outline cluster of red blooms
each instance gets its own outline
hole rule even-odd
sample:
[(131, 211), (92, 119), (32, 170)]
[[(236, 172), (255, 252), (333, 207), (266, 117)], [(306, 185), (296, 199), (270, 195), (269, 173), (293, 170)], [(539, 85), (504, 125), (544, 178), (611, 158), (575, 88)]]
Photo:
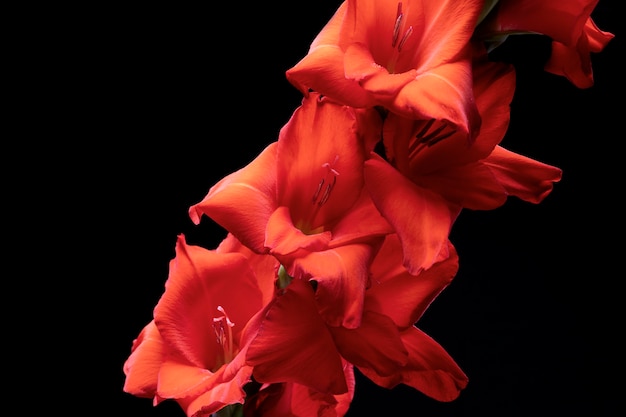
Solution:
[(544, 70), (565, 77), (578, 88), (593, 86), (590, 52), (600, 52), (614, 36), (597, 28), (590, 16), (598, 0), (345, 0), (314, 40), (307, 55), (286, 73), (287, 78), (303, 95), (302, 103), (281, 130), (278, 138), (243, 168), (224, 177), (188, 213), (196, 225), (206, 216), (227, 230), (226, 238), (213, 250), (191, 245), (180, 234), (164, 291), (149, 322), (135, 340), (125, 365), (124, 392), (153, 399), (154, 404), (174, 399), (189, 417), (237, 415), (241, 416), (334, 417), (346, 414), (355, 390), (354, 367), (373, 382), (388, 389), (403, 383), (439, 401), (453, 401), (469, 380), (443, 347), (415, 325), (430, 304), (452, 280), (458, 269), (458, 256), (448, 234), (462, 209), (489, 210), (501, 206), (510, 195), (535, 204), (542, 201), (561, 177), (561, 170), (500, 147), (509, 124), (511, 103), (515, 89), (515, 70), (511, 64), (490, 60), (489, 53), (512, 35), (531, 33), (550, 37), (553, 46)]

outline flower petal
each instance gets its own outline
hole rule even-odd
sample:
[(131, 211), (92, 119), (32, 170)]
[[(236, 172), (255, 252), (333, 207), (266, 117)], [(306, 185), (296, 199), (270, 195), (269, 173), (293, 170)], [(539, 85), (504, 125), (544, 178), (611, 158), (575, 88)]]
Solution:
[(183, 235), (180, 235), (176, 245), (176, 256), (170, 263), (170, 271), (165, 291), (154, 309), (155, 322), (163, 339), (174, 352), (190, 364), (199, 368), (216, 370), (220, 365), (218, 357), (222, 352), (222, 347), (217, 344), (213, 328), (213, 318), (222, 314), (217, 308), (221, 305), (235, 325), (233, 329), (233, 339), (237, 342), (239, 334), (247, 322), (261, 307), (262, 294), (256, 282), (256, 277), (248, 264), (246, 257), (238, 253), (218, 253), (193, 245), (187, 245)]
[[(404, 255), (404, 263), (409, 272), (416, 275), (422, 270), (431, 267), (441, 250), (445, 247), (454, 216), (447, 204), (441, 197), (430, 191), (419, 187), (401, 174), (375, 153), (371, 158), (365, 162), (365, 173), (366, 183), (375, 205), (394, 228), (402, 243)], [(393, 183), (393, 187), (388, 186)]]
[(404, 343), (409, 352), (409, 362), (400, 372), (393, 376), (385, 377), (378, 375), (371, 369), (358, 367), (361, 372), (375, 383), (386, 388), (392, 388), (401, 383), (413, 387), (428, 396), (436, 400), (446, 402), (452, 401), (459, 397), (460, 391), (467, 386), (468, 378), (448, 353), (444, 350), (442, 346), (416, 327), (411, 327), (403, 332), (402, 337)]
[(525, 201), (533, 203), (539, 203), (552, 191), (555, 182), (560, 181), (562, 174), (562, 170), (558, 168), (515, 153), (498, 146), (484, 162), (489, 167), (496, 177), (499, 183), (503, 185), (509, 195), (513, 195)]
[(378, 312), (392, 319), (396, 325), (402, 328), (408, 328), (418, 321), (432, 302), (450, 283), (458, 271), (458, 256), (453, 245), (448, 241), (448, 256), (417, 276), (409, 274), (404, 268), (397, 268), (401, 263), (401, 247), (397, 235), (389, 235), (373, 262), (371, 267), (372, 285), (365, 293), (365, 310)]
[(156, 326), (152, 320), (143, 328), (137, 338), (133, 341), (131, 353), (125, 362), (123, 366), (125, 377), (123, 391), (139, 397), (151, 398), (155, 396), (157, 388), (158, 375), (160, 367), (165, 359), (166, 351), (165, 346)]
[(258, 253), (266, 252), (264, 245), (265, 229), (269, 218), (276, 207), (276, 155), (277, 143), (275, 142), (266, 147), (251, 163), (237, 171), (228, 175), (212, 187), (202, 201), (189, 207), (189, 216), (195, 224), (199, 224), (202, 214), (206, 215), (233, 234), (244, 244)]
[(350, 329), (340, 326), (336, 327), (330, 326), (330, 330), (342, 356), (351, 363), (358, 367), (363, 366), (373, 369), (377, 374), (387, 376), (397, 372), (398, 368), (405, 365), (408, 360), (408, 354), (402, 342), (397, 326), (387, 316), (371, 311), (364, 311), (361, 324), (358, 328)]
[(300, 250), (311, 251), (318, 251), (327, 249), (332, 236), (330, 232), (326, 231), (321, 233), (309, 234), (304, 233), (293, 225), (288, 207), (282, 206), (275, 211), (270, 218), (268, 223), (265, 244), (270, 250), (270, 253), (278, 258), (284, 263), (288, 263), (288, 255)]
[(315, 296), (320, 314), (329, 325), (351, 328), (358, 327), (361, 323), (364, 293), (369, 277), (368, 266), (371, 262), (375, 249), (379, 245), (361, 244), (353, 244), (341, 246), (331, 250), (313, 253), (294, 261), (294, 269), (289, 271), (291, 275), (304, 279), (309, 279), (317, 283)]
[(311, 93), (308, 98), (304, 98), (301, 105), (280, 132), (277, 153), (277, 187), (278, 203), (288, 207), (295, 226), (307, 233), (315, 231), (322, 226), (325, 230), (349, 210), (360, 196), (363, 185), (362, 165), (365, 158), (364, 144), (360, 139), (356, 124), (357, 116), (352, 108), (339, 105), (323, 98), (317, 93)]
[(255, 336), (249, 344), (247, 354), (247, 363), (254, 367), (254, 378), (261, 383), (271, 383), (286, 382), (302, 384), (324, 393), (341, 394), (349, 391), (344, 376), (343, 365), (332, 338), (325, 324), (317, 312), (313, 291), (309, 283), (295, 278), (268, 308), (265, 316)]

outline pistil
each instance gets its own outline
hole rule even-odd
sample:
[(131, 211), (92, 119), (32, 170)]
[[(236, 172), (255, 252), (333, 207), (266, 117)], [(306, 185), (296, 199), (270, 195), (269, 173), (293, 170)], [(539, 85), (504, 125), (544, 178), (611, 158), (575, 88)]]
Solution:
[(216, 342), (222, 347), (222, 356), (216, 365), (217, 368), (224, 364), (232, 361), (234, 357), (234, 350), (232, 329), (235, 324), (231, 321), (226, 313), (224, 308), (221, 305), (216, 308), (223, 315), (213, 318), (213, 327), (216, 337)]

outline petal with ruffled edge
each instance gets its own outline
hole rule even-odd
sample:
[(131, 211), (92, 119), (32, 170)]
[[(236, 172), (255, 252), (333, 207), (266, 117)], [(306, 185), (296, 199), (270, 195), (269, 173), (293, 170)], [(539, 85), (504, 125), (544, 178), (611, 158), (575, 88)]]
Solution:
[(153, 319), (143, 328), (137, 338), (133, 341), (131, 353), (123, 365), (123, 369), (125, 376), (123, 391), (139, 397), (151, 398), (155, 396), (157, 389), (157, 385), (159, 370), (165, 359), (166, 355), (166, 348), (155, 324)]
[(388, 316), (371, 311), (364, 311), (360, 327), (350, 329), (340, 326), (328, 326), (331, 332), (341, 355), (357, 367), (362, 366), (373, 369), (380, 375), (391, 375), (397, 372), (398, 367), (405, 365), (408, 360), (408, 354), (402, 342), (398, 328)]
[(154, 309), (154, 320), (165, 343), (187, 364), (201, 369), (216, 370), (223, 364), (223, 347), (217, 343), (214, 331), (214, 318), (225, 314), (217, 309), (220, 305), (234, 324), (230, 343), (237, 344), (240, 333), (247, 321), (262, 308), (262, 294), (257, 284), (255, 275), (248, 264), (246, 257), (237, 253), (217, 253), (199, 246), (187, 245), (183, 235), (179, 235), (176, 246), (176, 256), (170, 263), (170, 270), (165, 291)]
[(551, 55), (544, 67), (545, 71), (558, 75), (564, 76), (577, 87), (582, 89), (591, 87), (594, 83), (593, 71), (590, 53), (592, 52), (597, 53), (603, 50), (608, 43), (614, 36), (614, 34), (600, 30), (595, 24), (591, 18), (589, 18), (581, 35), (575, 47), (572, 47), (559, 42), (553, 41), (551, 47)]
[(508, 194), (515, 196), (525, 201), (533, 203), (540, 203), (553, 189), (554, 183), (560, 181), (562, 177), (562, 170), (558, 168), (532, 159), (497, 146), (492, 153), (483, 163), (489, 167), (496, 177), (498, 182), (504, 186)]
[(377, 103), (356, 81), (345, 78), (344, 69), (344, 52), (341, 46), (341, 30), (346, 31), (345, 24), (345, 17), (347, 2), (343, 2), (328, 22), (314, 39), (308, 52), (296, 65), (286, 71), (287, 80), (302, 92), (305, 97), (309, 95), (310, 89), (321, 92), (335, 101), (355, 108), (372, 107)]
[(481, 1), (390, 1), (384, 2), (368, 1), (350, 2), (348, 14), (354, 14), (356, 20), (353, 42), (346, 49), (345, 59), (346, 78), (358, 80), (361, 86), (392, 112), (413, 119), (431, 119), (444, 120), (455, 125), (457, 129), (472, 137), (479, 131), (480, 119), (474, 105), (472, 89), (471, 54), (467, 45), (482, 5)]
[[(186, 382), (195, 375), (198, 379), (198, 384), (196, 392), (188, 392), (189, 395), (183, 395), (185, 392), (179, 392), (175, 398), (178, 403), (186, 412), (188, 416), (200, 417), (201, 416), (209, 416), (230, 404), (244, 403), (247, 393), (241, 388), (251, 381), (252, 368), (248, 366), (239, 367), (236, 375), (228, 379), (224, 379), (224, 372), (218, 372), (211, 378), (203, 378), (202, 374), (191, 369), (182, 369), (179, 364), (172, 363), (170, 368), (165, 366), (163, 376), (169, 383), (174, 384), (168, 387), (161, 387), (165, 393), (166, 388), (175, 389), (175, 381), (180, 378)], [(167, 394), (174, 395), (177, 391), (171, 391)]]
[(277, 142), (269, 145), (248, 165), (233, 173), (229, 174), (212, 187), (202, 201), (189, 207), (190, 219), (198, 225), (203, 214), (207, 216), (235, 235), (242, 243), (258, 253), (263, 253), (267, 251), (264, 245), (265, 230), (269, 218), (277, 206), (276, 201), (276, 158)]
[(341, 417), (346, 414), (354, 396), (355, 382), (353, 365), (344, 360), (344, 373), (348, 388), (348, 393), (335, 395), (319, 392), (309, 387), (294, 383), (283, 383), (263, 384), (259, 390), (248, 397), (244, 405), (244, 416), (271, 416), (294, 417)]
[(348, 387), (345, 380), (342, 361), (331, 336), (315, 305), (313, 289), (308, 282), (295, 278), (266, 310), (265, 315), (260, 317), (260, 325), (251, 333), (246, 358), (248, 364), (254, 367), (254, 378), (261, 383), (271, 383), (286, 382), (302, 384), (324, 393), (341, 394), (348, 392)]
[(293, 268), (289, 270), (289, 274), (297, 278), (308, 279), (316, 282), (315, 298), (317, 303), (319, 313), (329, 325), (351, 328), (358, 327), (361, 323), (364, 293), (369, 277), (368, 267), (376, 250), (380, 244), (378, 239), (368, 244), (360, 244), (344, 245), (328, 251), (312, 253), (294, 261)]
[[(477, 108), (483, 121), (480, 132), (472, 144), (468, 144), (466, 137), (462, 134), (457, 133), (437, 142), (431, 146), (422, 145), (419, 149), (416, 143), (410, 142), (402, 148), (394, 147), (396, 158), (409, 157), (410, 168), (407, 176), (414, 178), (424, 175), (431, 174), (436, 175), (447, 169), (478, 161), (487, 157), (502, 140), (508, 128), (510, 120), (510, 106), (515, 90), (515, 71), (513, 65), (491, 62), (476, 57), (475, 61), (473, 90)], [(422, 139), (417, 133), (424, 129), (425, 121), (416, 121), (408, 128), (403, 128), (403, 132), (410, 131), (416, 142)], [(386, 129), (390, 129), (395, 124), (408, 123), (391, 115), (385, 123)], [(387, 147), (393, 147), (393, 143), (388, 143)], [(442, 133), (450, 131), (444, 129)], [(429, 130), (422, 135), (429, 134)]]
[(409, 363), (393, 376), (385, 377), (376, 374), (371, 368), (357, 367), (362, 373), (376, 384), (386, 388), (392, 388), (402, 383), (418, 390), (428, 396), (438, 401), (447, 402), (455, 400), (467, 385), (468, 379), (466, 375), (443, 347), (424, 332), (415, 327), (410, 327), (402, 333), (402, 340), (409, 353)]
[(373, 153), (371, 158), (365, 162), (365, 173), (366, 183), (375, 205), (394, 228), (402, 242), (404, 257), (404, 264), (410, 273), (417, 275), (420, 271), (431, 267), (441, 250), (445, 247), (450, 229), (455, 215), (441, 197), (431, 191), (418, 186), (405, 177), (379, 156)]
[(371, 267), (372, 286), (366, 291), (364, 309), (382, 314), (392, 319), (395, 324), (401, 328), (406, 328), (411, 326), (420, 319), (433, 300), (448, 286), (458, 271), (458, 255), (452, 243), (447, 242), (447, 255), (444, 259), (440, 260), (427, 270), (423, 271), (417, 276), (409, 274), (401, 265), (402, 258), (400, 241), (396, 235), (389, 235), (374, 260)]
[(597, 4), (599, 0), (571, 0), (567, 1), (557, 0), (500, 0), (490, 14), (478, 28), (476, 34), (479, 39), (483, 39), (509, 33), (528, 33), (543, 34), (558, 42), (571, 46), (576, 45), (580, 34), (583, 30), (586, 21)]
[(354, 109), (334, 103), (325, 99), (318, 93), (311, 93), (308, 98), (304, 98), (300, 107), (296, 109), (291, 118), (280, 131), (277, 153), (277, 199), (279, 205), (289, 207), (293, 224), (307, 234), (314, 234), (320, 230), (327, 230), (351, 208), (360, 196), (363, 185), (362, 165), (365, 158), (365, 144), (360, 140), (356, 123), (357, 118)]

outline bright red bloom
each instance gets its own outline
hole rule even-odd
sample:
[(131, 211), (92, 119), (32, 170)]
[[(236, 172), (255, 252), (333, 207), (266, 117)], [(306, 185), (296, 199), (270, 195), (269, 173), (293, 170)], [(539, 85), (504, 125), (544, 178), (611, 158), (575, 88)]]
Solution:
[(456, 397), (467, 382), (467, 378), (441, 346), (413, 326), (433, 300), (449, 283), (458, 270), (458, 260), (453, 247), (448, 243), (446, 257), (442, 256), (434, 266), (419, 276), (410, 275), (401, 265), (402, 255), (399, 240), (392, 234), (386, 240), (372, 267), (371, 288), (367, 288), (361, 325), (354, 329), (328, 325), (319, 314), (316, 304), (314, 287), (302, 279), (294, 279), (276, 297), (259, 316), (260, 323), (251, 326), (244, 337), (248, 346), (246, 363), (254, 367), (254, 379), (269, 384), (285, 382), (307, 386), (322, 393), (341, 394), (348, 390), (343, 375), (346, 361), (361, 369), (378, 384), (389, 387), (403, 382), (438, 400), (448, 401)]
[(278, 141), (271, 144), (249, 165), (227, 176), (211, 188), (203, 200), (190, 208), (190, 217), (197, 224), (204, 213), (234, 235), (243, 243), (257, 253), (269, 253), (277, 258), (291, 276), (306, 275), (318, 282), (318, 301), (329, 307), (326, 311), (328, 322), (350, 326), (359, 325), (368, 265), (384, 235), (393, 230), (377, 210), (364, 186), (363, 165), (371, 133), (381, 131), (368, 125), (379, 118), (365, 117), (353, 108), (339, 105), (323, 98), (317, 93), (313, 93), (304, 99), (287, 124), (281, 129)]
[[(444, 130), (437, 134), (437, 126), (424, 121), (395, 120), (387, 126), (393, 126), (399, 131), (384, 136), (393, 139), (385, 143), (389, 159), (396, 168), (415, 183), (438, 193), (455, 205), (476, 210), (489, 210), (502, 205), (510, 194), (535, 203), (539, 202), (552, 190), (554, 182), (561, 178), (561, 170), (505, 150), (499, 146), (506, 134), (510, 119), (510, 106), (515, 90), (515, 73), (512, 65), (490, 62), (484, 55), (476, 57), (474, 69), (474, 96), (483, 121), (483, 127), (475, 142), (468, 146), (463, 137), (453, 133), (449, 135)], [(516, 184), (510, 183), (517, 180)]]
[(611, 32), (604, 32), (597, 28), (590, 16), (599, 0), (500, 0), (476, 30), (475, 39), (493, 43), (492, 48), (500, 45), (509, 35), (522, 34), (540, 34), (548, 36), (552, 41), (551, 57), (545, 66), (545, 70), (558, 75), (563, 75), (578, 88), (587, 88), (593, 85), (593, 76), (590, 52), (600, 52), (614, 36)]
[(410, 119), (442, 120), (471, 137), (479, 130), (480, 122), (472, 97), (471, 54), (468, 44), (484, 0), (347, 0), (341, 4), (335, 14), (312, 42), (308, 54), (286, 73), (287, 79), (305, 95), (312, 89), (341, 103), (356, 107), (382, 106), (389, 111)]
[[(133, 344), (130, 355), (124, 365), (126, 377), (124, 391), (140, 397), (153, 397), (155, 405), (166, 399), (176, 400), (190, 417), (208, 416), (230, 404), (243, 403), (245, 398), (244, 385), (251, 381), (252, 368), (244, 363), (245, 350), (240, 339), (245, 325), (263, 306), (263, 302), (271, 296), (277, 266), (273, 259), (247, 253), (244, 247), (241, 252), (227, 252), (222, 248), (212, 251), (187, 244), (181, 234), (176, 245), (176, 256), (170, 263), (170, 271), (164, 292), (154, 310), (154, 318), (142, 331)], [(230, 235), (223, 246), (237, 246)], [(257, 274), (253, 269), (267, 272)]]
[[(443, 246), (452, 223), (462, 208), (481, 210), (493, 209), (503, 204), (510, 195), (536, 204), (551, 192), (554, 182), (560, 181), (562, 170), (509, 151), (499, 146), (506, 133), (510, 119), (510, 105), (515, 89), (515, 74), (512, 66), (488, 61), (486, 55), (477, 53), (474, 63), (474, 97), (483, 122), (481, 130), (474, 143), (468, 144), (464, 135), (450, 130), (446, 125), (432, 121), (412, 120), (389, 114), (385, 123), (384, 143), (388, 162), (374, 154), (365, 164), (366, 184), (376, 205), (395, 228), (402, 241), (405, 254), (405, 266), (414, 274), (429, 266)], [(432, 215), (416, 217), (415, 210)], [(386, 186), (390, 183), (396, 184), (393, 188)], [(408, 207), (417, 207), (411, 212)], [(425, 248), (424, 242), (431, 242)]]

